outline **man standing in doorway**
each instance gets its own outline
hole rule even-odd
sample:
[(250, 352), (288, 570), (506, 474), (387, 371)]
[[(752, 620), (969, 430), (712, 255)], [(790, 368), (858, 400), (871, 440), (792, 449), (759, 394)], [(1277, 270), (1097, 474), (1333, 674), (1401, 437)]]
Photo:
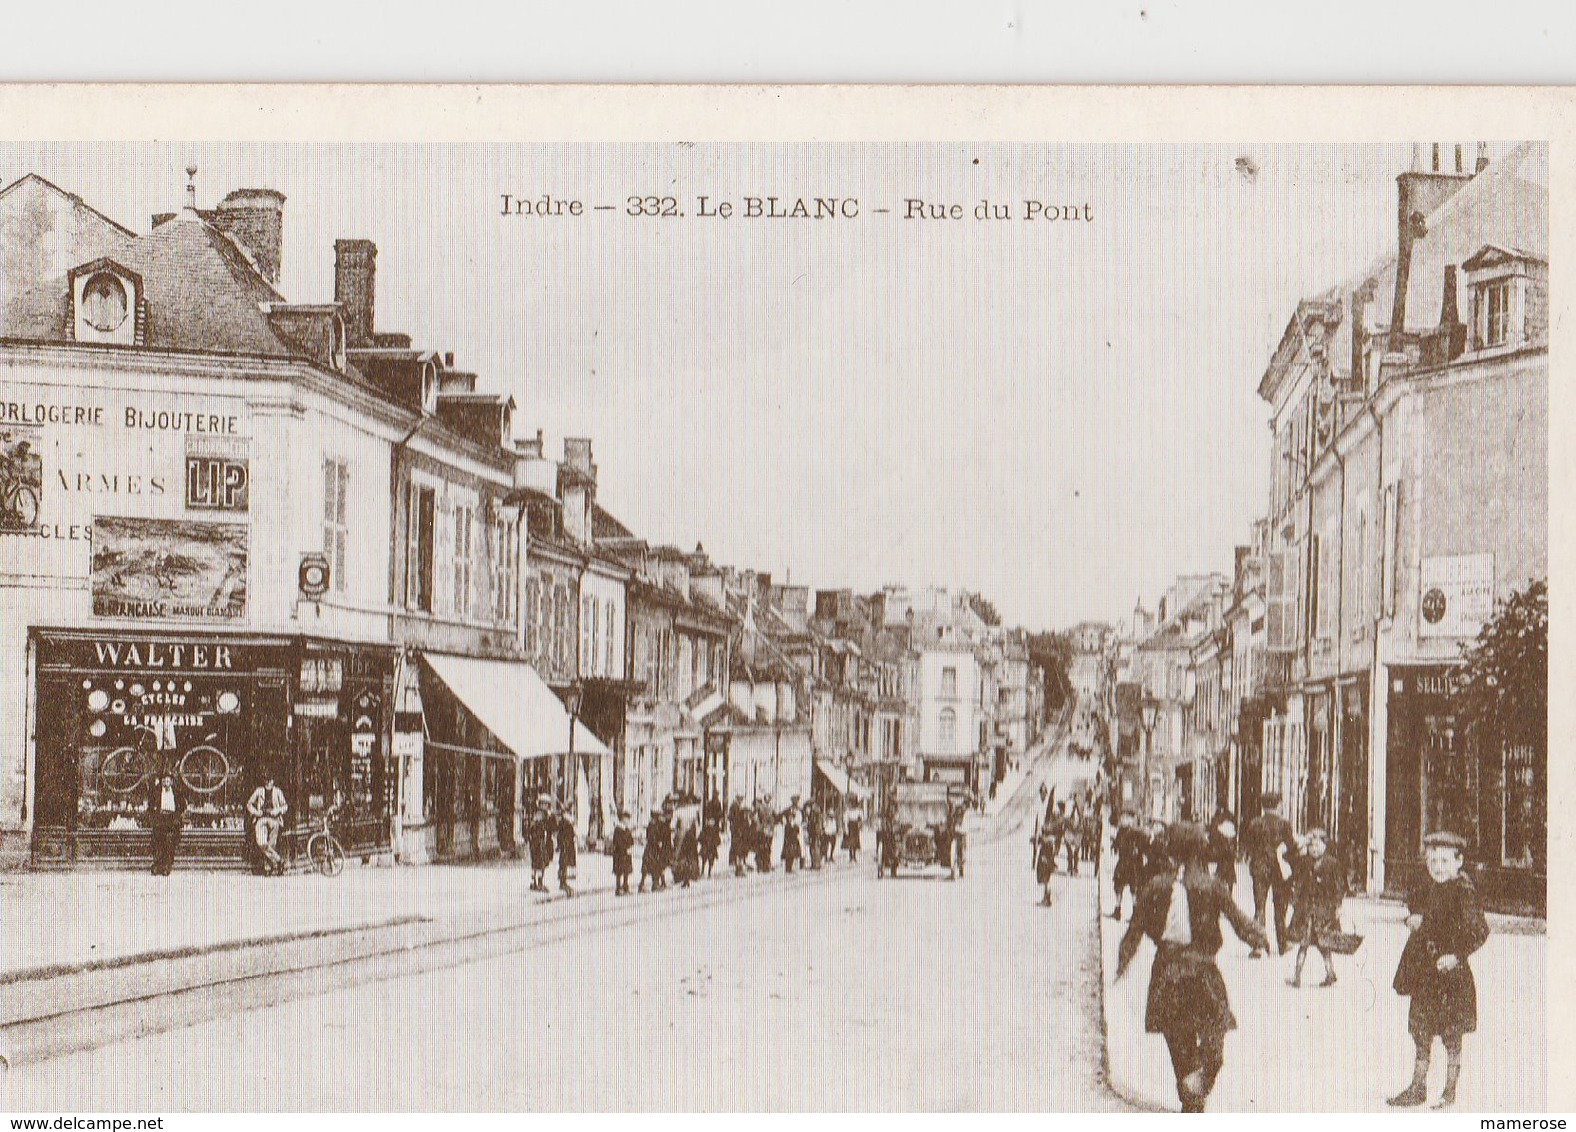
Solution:
[(152, 875), (170, 876), (178, 847), (187, 801), (184, 791), (172, 774), (165, 772), (151, 784), (147, 805), (147, 815), (152, 837)]
[[(1279, 793), (1269, 792), (1262, 797), (1263, 812), (1248, 825), (1245, 839), (1255, 907), (1255, 919), (1261, 928), (1266, 926), (1266, 904), (1273, 895), (1276, 945), (1281, 955), (1290, 950), (1287, 937), (1288, 907), (1291, 896), (1291, 858), (1296, 852), (1295, 836), (1291, 824), (1278, 812), (1281, 800)], [(1262, 957), (1264, 950), (1255, 946), (1250, 957)]]

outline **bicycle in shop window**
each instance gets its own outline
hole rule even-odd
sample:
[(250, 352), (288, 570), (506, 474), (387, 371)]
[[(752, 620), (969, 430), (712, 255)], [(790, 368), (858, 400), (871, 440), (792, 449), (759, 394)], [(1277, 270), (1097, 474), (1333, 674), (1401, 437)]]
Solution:
[[(191, 748), (177, 760), (174, 769), (185, 787), (195, 795), (205, 798), (217, 793), (233, 778), (234, 768), (227, 755), (214, 744), (217, 735), (207, 735), (203, 742)], [(117, 748), (104, 758), (100, 771), (100, 780), (107, 791), (120, 795), (132, 794), (144, 787), (159, 770), (157, 758), (140, 739), (137, 745)]]

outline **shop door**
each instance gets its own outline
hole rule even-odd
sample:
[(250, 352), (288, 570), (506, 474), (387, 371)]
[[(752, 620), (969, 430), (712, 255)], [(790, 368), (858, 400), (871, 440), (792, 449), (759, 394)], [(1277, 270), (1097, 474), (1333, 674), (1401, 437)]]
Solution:
[(1453, 715), (1428, 714), (1423, 717), (1423, 796), (1424, 834), (1445, 830), (1466, 837), (1475, 853), (1477, 842), (1477, 817), (1475, 760), (1467, 758), (1462, 734)]
[(1367, 722), (1365, 717), (1348, 715), (1343, 721), (1338, 772), (1339, 802), (1333, 834), (1337, 852), (1344, 861), (1348, 878), (1359, 890), (1367, 883), (1368, 831), (1368, 787)]

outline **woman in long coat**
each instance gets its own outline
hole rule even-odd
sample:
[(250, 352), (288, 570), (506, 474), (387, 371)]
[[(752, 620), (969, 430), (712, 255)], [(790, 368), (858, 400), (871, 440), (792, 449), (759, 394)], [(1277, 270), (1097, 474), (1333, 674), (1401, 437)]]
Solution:
[(784, 831), (781, 858), (787, 872), (792, 873), (802, 854), (799, 819), (797, 810), (791, 807), (783, 814), (783, 825)]
[(1179, 1099), (1184, 1112), (1202, 1112), (1224, 1061), (1224, 1035), (1238, 1025), (1230, 1007), (1226, 986), (1215, 959), (1223, 940), (1219, 920), (1225, 917), (1241, 940), (1263, 946), (1264, 931), (1236, 905), (1223, 884), (1207, 870), (1207, 836), (1199, 825), (1185, 824), (1172, 827), (1167, 848), (1180, 865), (1150, 879), (1140, 893), (1131, 922), (1119, 946), (1117, 979), (1122, 978), (1145, 935), (1157, 946), (1146, 1000), (1145, 1031), (1164, 1035), (1171, 1056)]
[(553, 816), (549, 810), (540, 807), (533, 820), (528, 833), (529, 850), (533, 875), (531, 887), (535, 891), (546, 892), (545, 873), (553, 859), (556, 841), (556, 826)]
[(843, 839), (843, 848), (848, 852), (850, 863), (857, 863), (861, 846), (862, 822), (860, 813), (856, 810), (850, 810), (845, 820), (845, 829)]

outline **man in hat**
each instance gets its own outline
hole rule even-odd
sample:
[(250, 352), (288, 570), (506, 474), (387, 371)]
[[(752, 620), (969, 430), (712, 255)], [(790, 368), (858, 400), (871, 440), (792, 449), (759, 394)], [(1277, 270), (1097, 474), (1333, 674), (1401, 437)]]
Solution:
[(1434, 1036), (1439, 1036), (1448, 1056), (1446, 1082), (1437, 1108), (1454, 1105), (1461, 1068), (1463, 1035), (1475, 1031), (1477, 1018), (1476, 984), (1467, 959), (1485, 944), (1490, 932), (1473, 883), (1463, 870), (1467, 840), (1452, 832), (1436, 832), (1424, 837), (1424, 853), (1428, 876), (1409, 896), (1407, 925), (1412, 932), (1403, 950), (1393, 983), (1396, 993), (1410, 997), (1409, 1026), (1415, 1049), (1413, 1079), (1407, 1088), (1386, 1102), (1393, 1107), (1414, 1107), (1426, 1100), (1426, 1084)]
[[(1256, 921), (1262, 927), (1266, 925), (1267, 904), (1270, 897), (1274, 898), (1275, 938), (1280, 955), (1289, 951), (1287, 916), (1291, 893), (1291, 860), (1296, 852), (1294, 832), (1290, 824), (1279, 812), (1281, 798), (1277, 792), (1263, 794), (1261, 814), (1250, 822), (1245, 832), (1245, 838), (1249, 869), (1253, 889)], [(1262, 957), (1263, 951), (1255, 946), (1250, 957)]]
[(558, 878), (560, 891), (566, 896), (573, 897), (574, 893), (569, 881), (577, 863), (577, 834), (568, 806), (560, 806), (555, 829), (556, 845), (558, 860)]
[(744, 876), (747, 870), (747, 859), (753, 839), (753, 810), (745, 803), (743, 795), (739, 793), (729, 810), (729, 859), (736, 876)]
[(265, 862), (265, 869), (277, 875), (284, 873), (284, 861), (277, 848), (278, 839), (283, 827), (283, 819), (289, 807), (283, 791), (277, 786), (273, 773), (268, 773), (262, 786), (257, 787), (249, 797), (246, 808), (255, 825), (255, 840), (257, 848)]
[(152, 835), (153, 858), (151, 871), (152, 875), (170, 876), (178, 847), (187, 801), (185, 791), (174, 775), (166, 772), (152, 782), (147, 801), (147, 816)]
[(1116, 903), (1111, 915), (1114, 920), (1121, 920), (1125, 892), (1131, 889), (1135, 903), (1142, 885), (1145, 863), (1145, 839), (1143, 833), (1136, 825), (1134, 815), (1129, 811), (1123, 811), (1118, 820), (1118, 828), (1114, 836), (1112, 846), (1116, 859), (1113, 875)]

